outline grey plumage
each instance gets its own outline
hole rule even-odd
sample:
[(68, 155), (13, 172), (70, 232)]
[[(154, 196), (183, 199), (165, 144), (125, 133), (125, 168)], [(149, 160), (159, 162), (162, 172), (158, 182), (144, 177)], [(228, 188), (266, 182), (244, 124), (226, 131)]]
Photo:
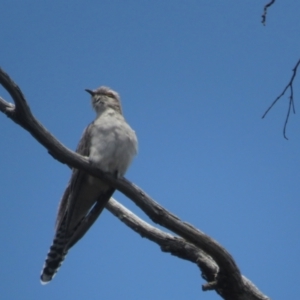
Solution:
[[(99, 179), (77, 169), (73, 169), (71, 178), (63, 195), (60, 203), (56, 223), (54, 240), (46, 259), (41, 276), (41, 282), (44, 284), (48, 283), (53, 278), (65, 257), (69, 249), (79, 241), (93, 224), (102, 211), (115, 190), (111, 187)], [(137, 151), (137, 139), (135, 133), (126, 122), (123, 116), (119, 95), (112, 90), (106, 87), (101, 87), (93, 91), (85, 90), (92, 95), (92, 105), (97, 114), (96, 118), (85, 130), (76, 150), (78, 153), (89, 158), (89, 161), (97, 166), (102, 170), (113, 174), (116, 176), (123, 176)]]

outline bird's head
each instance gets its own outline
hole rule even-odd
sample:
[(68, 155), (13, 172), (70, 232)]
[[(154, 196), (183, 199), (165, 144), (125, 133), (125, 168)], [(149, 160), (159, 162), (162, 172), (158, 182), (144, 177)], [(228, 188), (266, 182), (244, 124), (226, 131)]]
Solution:
[(103, 113), (106, 110), (110, 108), (122, 114), (122, 112), (120, 100), (118, 93), (105, 86), (102, 86), (94, 90), (85, 89), (92, 97), (91, 99), (92, 101), (92, 106), (98, 115)]

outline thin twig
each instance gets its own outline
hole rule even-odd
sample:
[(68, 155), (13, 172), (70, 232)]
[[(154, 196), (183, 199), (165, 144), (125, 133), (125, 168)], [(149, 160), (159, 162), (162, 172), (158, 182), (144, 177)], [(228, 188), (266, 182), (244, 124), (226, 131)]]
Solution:
[(297, 70), (300, 64), (300, 59), (299, 59), (292, 71), (293, 71), (292, 77), (291, 78), (289, 82), (286, 86), (282, 92), (273, 102), (265, 112), (262, 117), (263, 118), (266, 116), (271, 109), (285, 93), (288, 89), (290, 89), (289, 104), (287, 113), (284, 125), (283, 132), (284, 138), (288, 140), (286, 133), (287, 124), (289, 119), (291, 110), (292, 110), (295, 115), (294, 95), (293, 84), (293, 83), (296, 76)]
[(264, 6), (264, 11), (262, 17), (262, 23), (265, 27), (266, 23), (266, 18), (267, 12), (269, 7), (274, 4), (275, 0), (272, 0)]

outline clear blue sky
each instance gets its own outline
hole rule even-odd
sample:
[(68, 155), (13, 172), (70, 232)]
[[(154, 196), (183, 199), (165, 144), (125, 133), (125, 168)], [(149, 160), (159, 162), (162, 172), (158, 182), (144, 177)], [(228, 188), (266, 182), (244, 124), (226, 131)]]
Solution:
[[(276, 1), (269, 11), (266, 28), (261, 25), (261, 15), (265, 1), (108, 1), (2, 1), (0, 24), (0, 53), (1, 65), (21, 87), (36, 117), (67, 146), (74, 150), (85, 126), (95, 118), (85, 89), (106, 85), (120, 92), (126, 119), (136, 131), (139, 139), (139, 153), (126, 176), (172, 212), (216, 239), (233, 255), (244, 274), (272, 299), (296, 299), (300, 293), (299, 277), (300, 229), (299, 178), (300, 116), (292, 116), (288, 126), (288, 142), (281, 135), (288, 99), (284, 97), (265, 119), (260, 120), (264, 111), (285, 86), (292, 74), (291, 70), (300, 56), (300, 1)], [(87, 235), (72, 249), (54, 280), (47, 286), (40, 285), (39, 274), (52, 239), (57, 206), (70, 175), (70, 169), (56, 161), (26, 132), (3, 115), (0, 115), (0, 165), (1, 199), (0, 238), (1, 242), (0, 265), (0, 296), (6, 300), (23, 299), (221, 299), (213, 292), (202, 293), (200, 272), (195, 265), (161, 252), (157, 245), (139, 236), (106, 211), (102, 215)], [(147, 220), (143, 213), (125, 197), (116, 192), (115, 198)], [(295, 83), (296, 110), (300, 109), (299, 76)], [(0, 87), (0, 95), (10, 101), (7, 93)]]

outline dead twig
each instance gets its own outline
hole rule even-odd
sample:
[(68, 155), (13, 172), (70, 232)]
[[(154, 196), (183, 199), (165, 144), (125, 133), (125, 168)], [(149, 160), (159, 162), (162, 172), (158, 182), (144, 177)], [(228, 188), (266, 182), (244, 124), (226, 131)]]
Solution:
[(287, 124), (290, 116), (291, 110), (292, 110), (295, 115), (294, 95), (293, 84), (293, 83), (296, 76), (297, 70), (300, 64), (300, 59), (299, 59), (292, 71), (293, 71), (292, 77), (291, 78), (289, 82), (284, 89), (280, 95), (276, 98), (263, 115), (262, 118), (264, 118), (271, 109), (285, 93), (288, 89), (290, 89), (289, 104), (287, 113), (286, 118), (284, 123), (283, 134), (284, 138), (288, 140), (286, 133)]
[(264, 6), (264, 11), (262, 17), (262, 23), (265, 27), (266, 23), (266, 19), (268, 8), (274, 4), (275, 0), (272, 0)]

